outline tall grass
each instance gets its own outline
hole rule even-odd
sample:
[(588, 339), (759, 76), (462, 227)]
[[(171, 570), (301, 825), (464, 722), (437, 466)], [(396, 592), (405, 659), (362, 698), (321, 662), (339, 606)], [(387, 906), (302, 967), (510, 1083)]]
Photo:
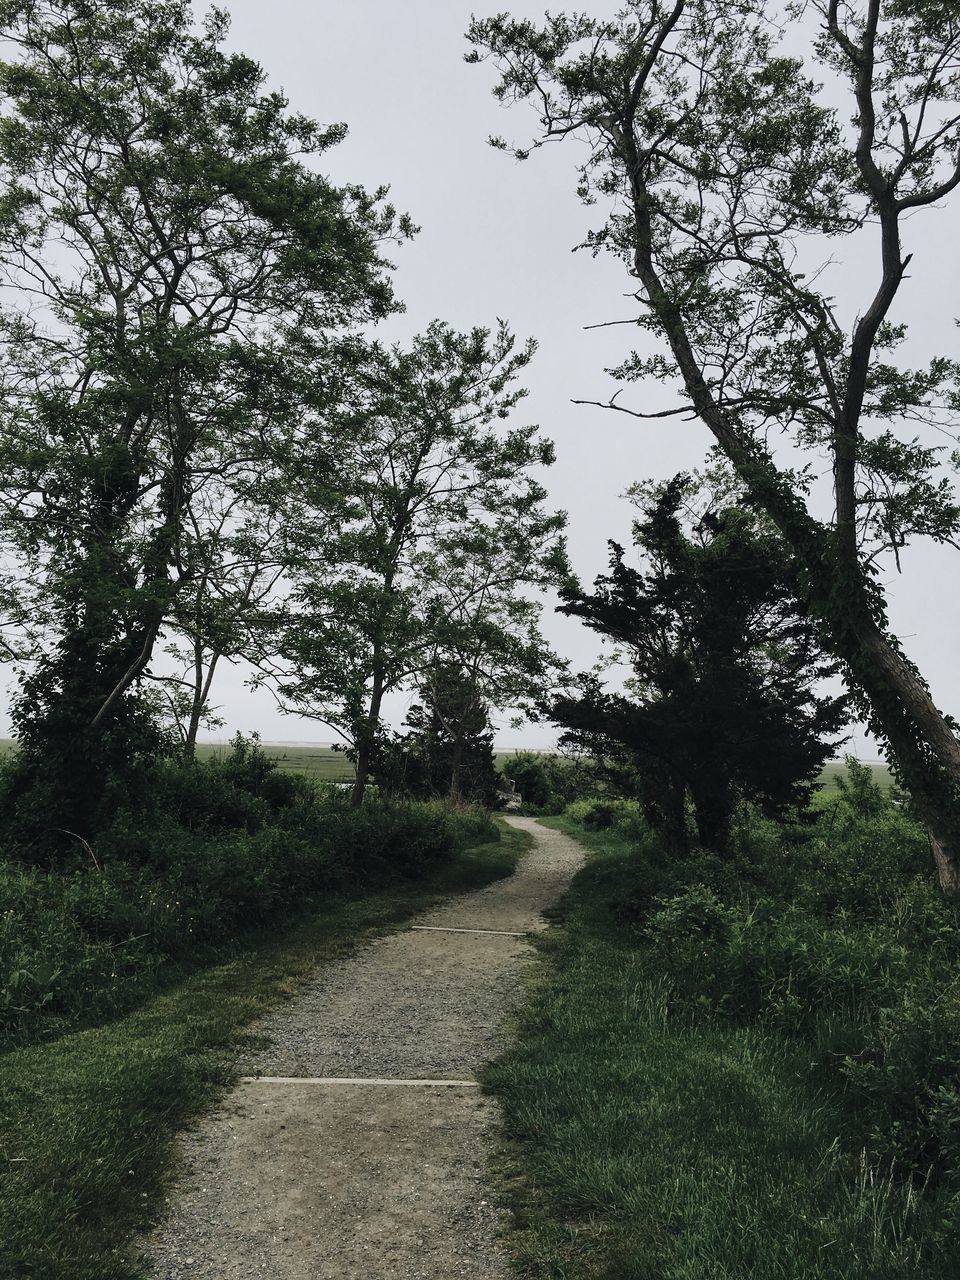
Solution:
[(560, 930), (546, 939), (543, 970), (514, 1048), (488, 1071), (487, 1082), (504, 1104), (509, 1138), (504, 1179), (519, 1230), (512, 1238), (523, 1274), (625, 1280), (914, 1280), (946, 1280), (958, 1274), (960, 1019), (960, 943), (955, 908), (938, 897), (921, 830), (862, 775), (821, 805), (813, 823), (790, 830), (745, 817), (738, 832), (738, 855), (727, 862), (700, 854), (679, 865), (666, 861), (630, 806), (598, 815), (582, 804), (556, 823), (589, 846), (592, 857), (565, 902)]

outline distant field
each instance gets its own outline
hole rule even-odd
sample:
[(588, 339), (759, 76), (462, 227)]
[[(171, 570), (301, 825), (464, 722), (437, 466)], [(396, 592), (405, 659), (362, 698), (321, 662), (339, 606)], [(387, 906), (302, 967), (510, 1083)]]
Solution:
[[(281, 768), (323, 781), (342, 782), (351, 781), (355, 775), (353, 767), (343, 754), (329, 746), (264, 742), (262, 746), (267, 755), (276, 760)], [(823, 771), (821, 780), (825, 791), (837, 790), (837, 777), (844, 773), (845, 767), (842, 762), (830, 762)], [(886, 790), (891, 786), (890, 768), (879, 762), (863, 762), (871, 769), (878, 784)], [(196, 751), (201, 758), (219, 755), (230, 749), (227, 743), (199, 743)], [(0, 757), (14, 749), (14, 740), (0, 738)], [(500, 767), (505, 759), (516, 753), (516, 748), (496, 751), (497, 762)]]
[[(343, 754), (327, 746), (276, 744), (264, 742), (262, 746), (266, 754), (277, 761), (281, 768), (324, 781), (351, 781), (355, 775), (353, 767)], [(201, 759), (222, 755), (230, 749), (228, 743), (199, 743), (197, 753)], [(0, 739), (0, 756), (7, 754), (15, 748), (14, 739)]]
[[(269, 757), (275, 760), (282, 769), (307, 776), (320, 781), (337, 782), (352, 781), (355, 775), (353, 766), (343, 753), (335, 751), (330, 746), (278, 744), (264, 742), (261, 747)], [(197, 755), (202, 758), (224, 754), (229, 748), (227, 744), (202, 743), (197, 746)]]
[[(845, 774), (846, 769), (843, 762), (830, 762), (822, 772), (820, 778), (824, 791), (837, 790), (837, 777)], [(862, 761), (861, 763), (871, 770), (874, 779), (881, 788), (888, 790), (892, 784), (892, 777), (888, 766), (884, 763), (876, 761)]]

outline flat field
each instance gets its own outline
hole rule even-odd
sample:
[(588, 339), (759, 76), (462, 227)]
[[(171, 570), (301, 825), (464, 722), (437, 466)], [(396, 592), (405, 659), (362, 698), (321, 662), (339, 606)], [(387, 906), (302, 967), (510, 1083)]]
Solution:
[[(264, 742), (262, 746), (266, 754), (277, 761), (280, 767), (291, 772), (300, 773), (320, 781), (337, 782), (353, 781), (354, 773), (353, 766), (343, 753), (328, 745)], [(821, 780), (825, 791), (836, 791), (837, 777), (844, 775), (845, 767), (842, 761), (828, 763), (822, 773)], [(878, 784), (886, 790), (892, 784), (888, 766), (881, 762), (863, 762), (871, 769)], [(228, 743), (198, 743), (197, 753), (200, 758), (221, 755), (230, 749)], [(0, 758), (16, 748), (14, 739), (0, 737)], [(498, 767), (502, 768), (504, 761), (517, 752), (514, 748), (495, 752)]]
[[(344, 754), (324, 745), (270, 743), (264, 742), (262, 746), (266, 754), (277, 761), (280, 767), (289, 771), (304, 774), (318, 780), (336, 782), (351, 781), (354, 776), (353, 766)], [(223, 755), (229, 751), (229, 743), (198, 743), (197, 754), (200, 759)], [(3, 737), (0, 741), (0, 758), (15, 749), (15, 740)]]
[[(320, 781), (337, 782), (352, 781), (355, 775), (353, 766), (344, 754), (327, 745), (274, 743), (264, 742), (261, 747), (269, 757), (276, 760), (280, 767), (290, 772), (299, 773)], [(197, 749), (198, 757), (205, 758), (225, 754), (229, 749), (229, 745), (220, 743), (199, 743)]]
[[(846, 771), (846, 765), (841, 761), (834, 761), (827, 764), (821, 774), (820, 780), (825, 791), (834, 791), (838, 789), (837, 778), (844, 775)], [(892, 776), (889, 768), (885, 763), (878, 761), (861, 761), (865, 766), (870, 769), (874, 780), (884, 791), (889, 790), (892, 784)]]

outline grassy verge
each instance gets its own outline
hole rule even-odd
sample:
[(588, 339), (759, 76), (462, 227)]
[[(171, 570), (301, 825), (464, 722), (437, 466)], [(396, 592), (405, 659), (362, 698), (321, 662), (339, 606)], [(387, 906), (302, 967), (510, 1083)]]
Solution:
[(169, 1163), (174, 1132), (225, 1091), (235, 1073), (233, 1061), (246, 1027), (265, 1008), (293, 995), (301, 982), (352, 947), (430, 906), (442, 895), (474, 889), (510, 873), (530, 837), (504, 826), (501, 841), (470, 849), (442, 871), (421, 883), (337, 904), (285, 930), (248, 936), (235, 959), (200, 971), (123, 1019), (0, 1056), (0, 1276), (39, 1280), (131, 1280), (139, 1274), (127, 1257), (127, 1242), (155, 1204)]
[(729, 1025), (676, 1003), (665, 975), (654, 976), (636, 932), (624, 927), (619, 908), (633, 896), (636, 848), (612, 832), (586, 833), (561, 819), (547, 820), (586, 844), (593, 854), (563, 904), (560, 927), (546, 936), (542, 971), (513, 1049), (489, 1069), (486, 1082), (504, 1106), (508, 1139), (502, 1180), (516, 1227), (508, 1238), (522, 1274), (568, 1280), (875, 1280), (955, 1277), (957, 1259), (943, 1253), (938, 1226), (952, 1206), (893, 1181), (842, 1140), (846, 1119), (840, 1095), (825, 1087), (803, 1042), (762, 1026)]

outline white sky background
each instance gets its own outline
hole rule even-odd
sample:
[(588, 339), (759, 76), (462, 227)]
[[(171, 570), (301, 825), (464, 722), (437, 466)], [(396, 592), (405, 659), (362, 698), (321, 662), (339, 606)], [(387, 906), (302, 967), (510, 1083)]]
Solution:
[[(469, 16), (506, 8), (516, 17), (541, 18), (544, 6), (524, 0), (496, 0), (488, 7), (446, 0), (218, 0), (234, 18), (229, 44), (256, 58), (295, 108), (325, 123), (344, 120), (351, 134), (323, 160), (333, 181), (390, 186), (392, 201), (422, 227), (417, 239), (393, 251), (396, 290), (408, 310), (378, 330), (385, 339), (404, 340), (438, 317), (462, 329), (506, 318), (520, 340), (534, 335), (541, 348), (524, 375), (530, 394), (516, 412), (537, 423), (556, 444), (557, 462), (544, 478), (554, 504), (569, 513), (569, 545), (574, 568), (585, 584), (606, 567), (608, 538), (628, 543), (633, 508), (619, 496), (634, 481), (665, 478), (701, 464), (712, 439), (698, 422), (647, 422), (571, 403), (572, 398), (606, 399), (616, 387), (602, 370), (621, 361), (639, 334), (630, 327), (585, 331), (583, 326), (636, 315), (636, 304), (623, 297), (631, 282), (615, 260), (570, 251), (600, 214), (579, 204), (575, 192), (576, 141), (544, 148), (522, 165), (485, 145), (490, 133), (527, 142), (537, 125), (531, 108), (502, 109), (492, 96), (494, 68), (463, 63)], [(960, 552), (922, 544), (903, 555), (904, 575), (889, 574), (892, 625), (931, 684), (935, 700), (943, 709), (960, 715), (960, 676), (954, 656), (960, 605), (957, 589)], [(905, 249), (915, 255), (894, 319), (911, 322), (914, 358), (956, 353), (960, 240), (956, 233), (959, 202), (944, 211), (921, 214), (906, 228)], [(247, 690), (242, 667), (218, 674), (213, 696), (226, 723), (222, 735), (257, 730), (265, 740), (328, 740), (331, 733), (318, 723), (280, 714), (268, 693)], [(848, 258), (836, 290), (845, 320), (866, 307), (876, 277), (872, 243)], [(553, 615), (551, 602), (544, 616), (544, 633), (577, 670), (593, 665), (597, 639), (577, 622)], [(548, 724), (513, 729), (505, 722), (498, 733), (501, 745), (551, 746), (556, 737)], [(674, 390), (626, 388), (622, 400), (646, 411), (679, 403)], [(878, 751), (860, 732), (850, 746), (867, 759)], [(589, 7), (600, 15), (613, 9), (615, 0), (595, 0)], [(397, 724), (405, 715), (406, 697), (389, 708)]]

